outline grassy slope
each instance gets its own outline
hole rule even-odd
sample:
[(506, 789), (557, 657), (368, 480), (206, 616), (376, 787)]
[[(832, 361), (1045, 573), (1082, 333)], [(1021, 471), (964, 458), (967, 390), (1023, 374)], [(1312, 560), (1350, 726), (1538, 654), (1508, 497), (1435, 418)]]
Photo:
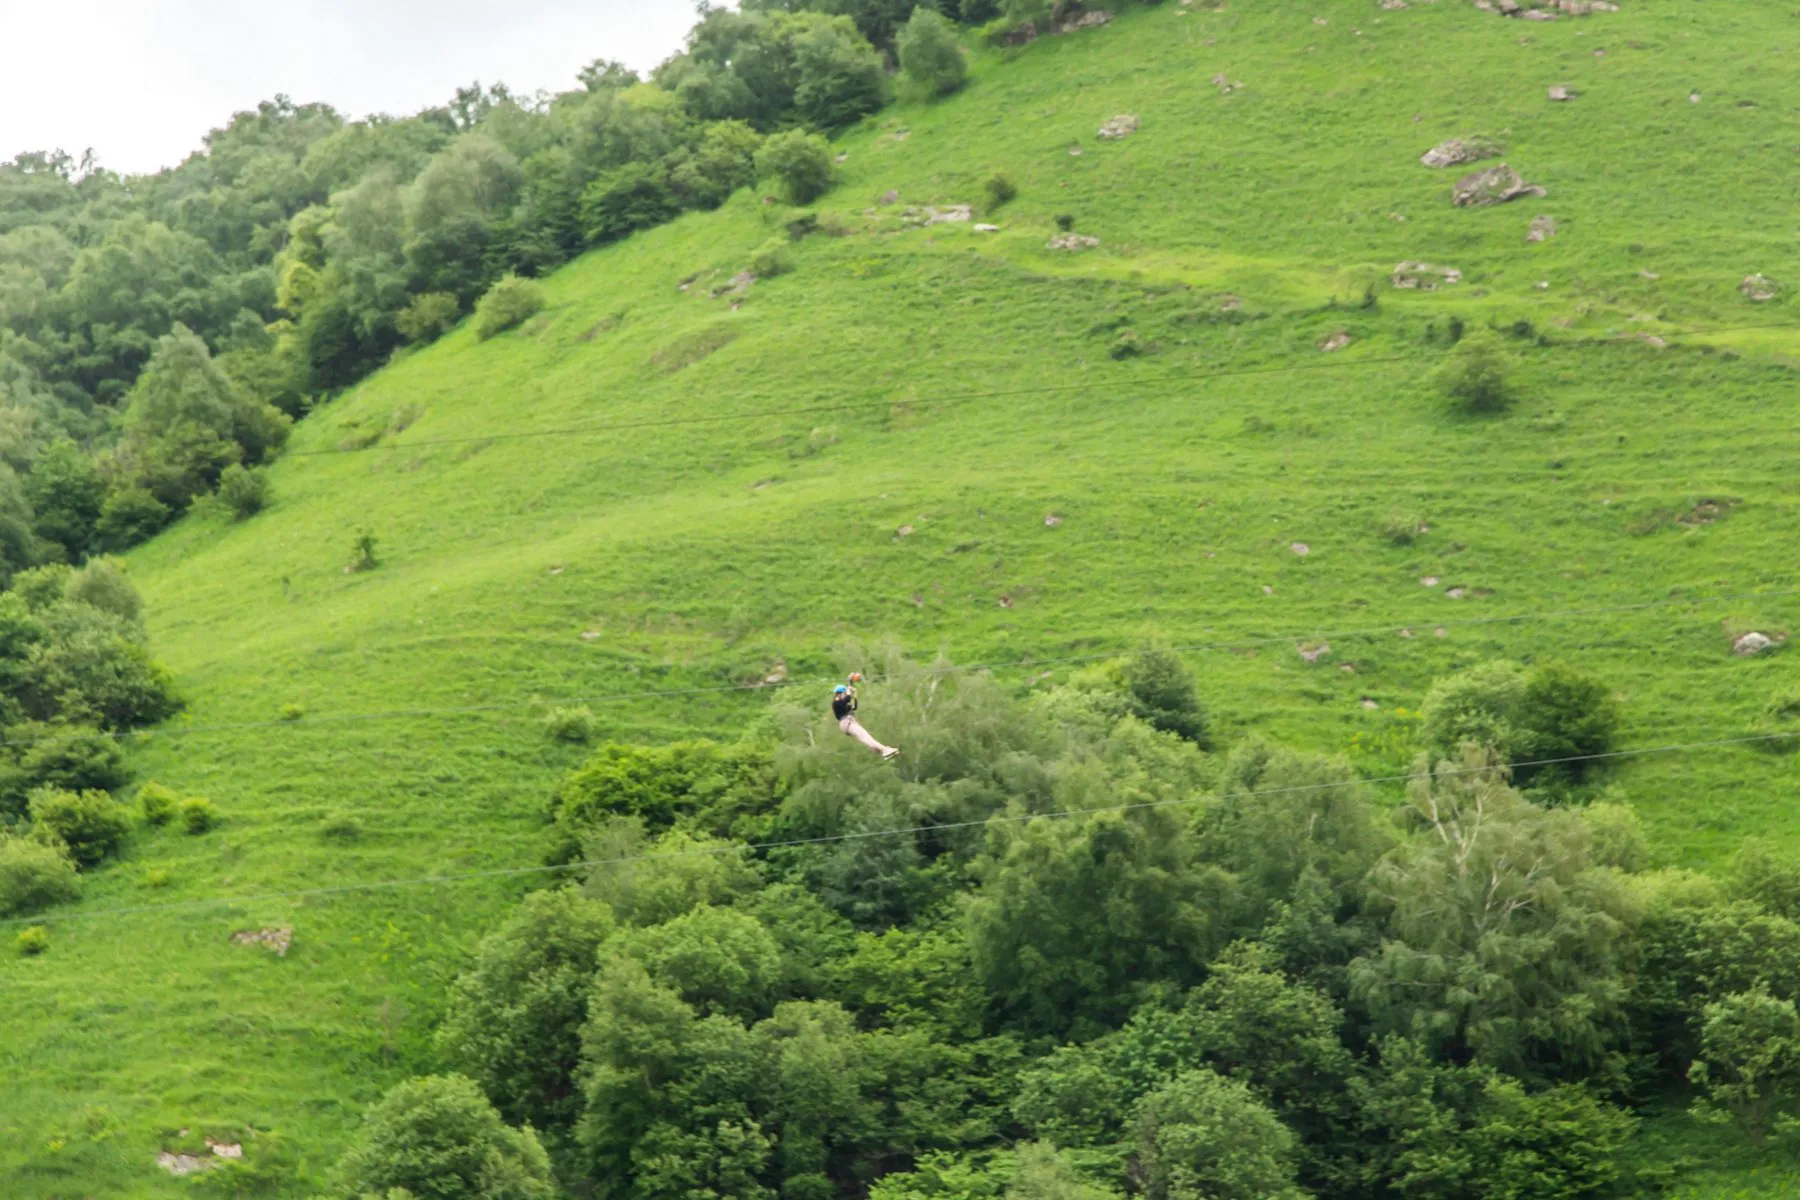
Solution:
[[(1785, 163), (1800, 135), (1792, 94), (1794, 24), (1779, 6), (1634, 0), (1622, 14), (1542, 25), (1503, 21), (1448, 1), (1385, 13), (1366, 0), (1134, 12), (1111, 27), (984, 59), (967, 93), (935, 107), (901, 106), (844, 140), (843, 184), (824, 202), (853, 232), (797, 245), (795, 273), (757, 284), (739, 310), (707, 296), (788, 215), (747, 198), (583, 259), (548, 282), (551, 310), (525, 329), (479, 346), (467, 330), (383, 373), (302, 425), (295, 450), (327, 451), (410, 415), (413, 425), (368, 453), (290, 457), (275, 469), (276, 507), (241, 527), (191, 520), (134, 556), (159, 651), (192, 696), (191, 733), (144, 743), (144, 774), (214, 798), (227, 822), (207, 837), (149, 834), (89, 888), (89, 910), (534, 863), (545, 790), (577, 758), (537, 732), (532, 700), (726, 684), (786, 663), (797, 677), (840, 669), (844, 647), (883, 638), (969, 662), (1104, 652), (1156, 635), (1174, 644), (1254, 643), (1193, 656), (1223, 726), (1348, 753), (1373, 774), (1405, 763), (1408, 713), (1434, 674), (1493, 655), (1574, 657), (1616, 680), (1628, 703), (1628, 744), (1646, 746), (1746, 733), (1770, 689), (1800, 682), (1800, 659), (1733, 660), (1721, 624), (1800, 625), (1800, 598), (1705, 602), (1515, 624), (1469, 622), (1800, 585), (1791, 552), (1797, 500), (1788, 329), (1715, 334), (1658, 352), (1639, 342), (1526, 351), (1519, 409), (1503, 421), (1451, 421), (1434, 408), (1426, 327), (1446, 319), (1528, 321), (1564, 340), (1642, 329), (1799, 322), (1788, 299), (1752, 306), (1734, 288), (1752, 270), (1796, 279)], [(48, 956), (0, 959), (0, 1174), (9, 1196), (179, 1196), (151, 1159), (183, 1129), (272, 1128), (315, 1183), (369, 1099), (400, 1074), (431, 1067), (428, 1033), (455, 957), (523, 885), (496, 880), (91, 920), (57, 926)], [(1711, 865), (1748, 833), (1793, 843), (1794, 760), (1735, 748), (1629, 762), (1616, 775), (1670, 864)], [(1491, 132), (1550, 198), (1471, 213), (1448, 205), (1449, 177), (1415, 161), (1442, 136)], [(730, 735), (761, 703), (743, 692), (596, 704), (613, 736)], [(910, 203), (970, 201), (996, 167), (1022, 187), (992, 236), (954, 225), (905, 232), (875, 198), (894, 188)], [(1456, 264), (1468, 282), (1435, 296), (1378, 290), (1379, 307), (1337, 309), (1408, 257)], [(1764, 1194), (1798, 1178), (1770, 1162), (1726, 1164), (1687, 1195)], [(748, 419), (490, 442), (425, 443), (581, 425), (739, 415)], [(226, 944), (231, 930), (281, 923), (296, 929), (287, 958)], [(1432, 533), (1411, 548), (1388, 545), (1375, 528), (1395, 508), (1425, 514)], [(1105, 244), (1079, 257), (1043, 248), (1059, 212)], [(359, 524), (379, 534), (382, 568), (356, 576), (340, 570)], [(1664, 518), (1711, 496), (1741, 501), (1721, 523), (1689, 529)], [(495, 705), (459, 716), (336, 722), (339, 713)], [(320, 817), (341, 808), (369, 830), (353, 844), (319, 839)], [(1131, 110), (1144, 127), (1122, 145), (1095, 142), (1099, 121)], [(1106, 352), (1123, 327), (1160, 352), (1117, 363)], [(1706, 1154), (1677, 1117), (1653, 1149)], [(1306, 667), (1290, 639), (1323, 634), (1334, 656)], [(305, 706), (306, 721), (243, 730), (210, 726), (274, 720), (285, 704)], [(1562, 226), (1548, 245), (1522, 241), (1538, 211)], [(830, 414), (754, 415), (839, 400), (863, 406)], [(1313, 347), (1340, 328), (1356, 340), (1329, 359)], [(1210, 379), (1209, 371), (1296, 366), (1308, 370)], [(1580, 89), (1569, 105), (1543, 99), (1552, 82)], [(1245, 86), (1225, 97), (1206, 81), (1220, 71)], [(1237, 320), (1219, 315), (1225, 291), (1244, 298)]]

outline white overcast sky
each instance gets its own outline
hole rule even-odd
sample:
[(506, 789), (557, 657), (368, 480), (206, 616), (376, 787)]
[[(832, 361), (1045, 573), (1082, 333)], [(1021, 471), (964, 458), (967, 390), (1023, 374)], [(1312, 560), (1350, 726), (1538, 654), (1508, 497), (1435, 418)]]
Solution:
[(177, 164), (232, 114), (282, 92), (297, 102), (325, 102), (353, 118), (379, 112), (401, 115), (446, 101), (461, 84), (504, 82), (520, 93), (570, 89), (579, 68), (597, 57), (618, 59), (644, 72), (677, 49), (696, 18), (692, 0), (293, 0), (280, 4), (246, 0), (0, 0), (0, 162), (26, 151), (95, 148), (102, 166), (128, 174)]

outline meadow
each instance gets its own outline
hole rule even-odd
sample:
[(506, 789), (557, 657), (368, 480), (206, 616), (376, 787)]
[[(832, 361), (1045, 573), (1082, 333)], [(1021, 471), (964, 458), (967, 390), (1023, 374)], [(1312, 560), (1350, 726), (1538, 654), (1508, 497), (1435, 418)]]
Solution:
[[(979, 56), (969, 88), (944, 102), (903, 101), (840, 139), (840, 176), (784, 274), (713, 295), (803, 214), (750, 193), (585, 257), (546, 280), (546, 312), (488, 343), (464, 327), (307, 416), (272, 474), (273, 505), (246, 523), (194, 516), (129, 556), (158, 656), (175, 670), (189, 711), (132, 743), (140, 775), (214, 800), (225, 820), (204, 837), (146, 831), (52, 923), (48, 954), (0, 958), (0, 1175), (18, 1197), (177, 1196), (191, 1187), (156, 1168), (156, 1152), (202, 1130), (279, 1139), (297, 1176), (316, 1186), (371, 1098), (433, 1060), (428, 1037), (461, 954), (538, 875), (480, 875), (541, 864), (548, 791), (584, 754), (543, 734), (548, 706), (586, 702), (609, 739), (733, 738), (783, 685), (808, 688), (895, 651), (987, 669), (1022, 690), (1150, 640), (1185, 652), (1224, 742), (1255, 736), (1345, 755), (1371, 779), (1406, 770), (1417, 707), (1432, 678), (1492, 657), (1579, 662), (1617, 689), (1626, 721), (1609, 785), (1640, 814), (1662, 864), (1714, 871), (1750, 836), (1797, 850), (1795, 759), (1755, 744), (1769, 699), (1800, 687), (1795, 654), (1733, 655), (1734, 635), (1800, 626), (1793, 256), (1789, 164), (1799, 142), (1792, 15), (1776, 6), (1641, 0), (1587, 19), (1527, 24), (1443, 0), (1392, 11), (1361, 1), (1134, 8), (1106, 27)], [(1791, 1191), (1800, 1169), (1784, 1152), (1730, 1152), (1676, 1111), (1641, 1141), (1644, 1156), (1698, 1161), (1673, 1194), (1698, 1199)], [(1456, 323), (1506, 331), (1518, 403), (1494, 418), (1450, 414), (1432, 381)], [(1481, 133), (1548, 196), (1478, 210), (1450, 205), (1452, 176), (1417, 161), (1442, 138)], [(976, 203), (995, 171), (1016, 183), (1019, 197), (974, 221), (913, 225), (909, 207)], [(1388, 275), (1405, 259), (1456, 266), (1463, 282), (1434, 292), (1394, 289)], [(293, 927), (286, 956), (227, 940), (234, 930)], [(376, 537), (376, 569), (345, 571), (359, 530)], [(1097, 141), (1098, 124), (1126, 112), (1142, 122), (1123, 142)], [(1758, 271), (1791, 288), (1755, 303), (1738, 286)], [(1051, 250), (1061, 216), (1098, 247)], [(1537, 214), (1556, 218), (1553, 238), (1525, 242)]]

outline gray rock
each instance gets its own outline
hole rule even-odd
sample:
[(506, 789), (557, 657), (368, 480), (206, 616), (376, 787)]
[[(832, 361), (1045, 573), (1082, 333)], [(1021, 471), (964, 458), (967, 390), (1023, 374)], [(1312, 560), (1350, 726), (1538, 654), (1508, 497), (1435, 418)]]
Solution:
[(1502, 152), (1500, 145), (1491, 139), (1479, 136), (1465, 138), (1451, 138), (1427, 151), (1420, 160), (1423, 165), (1433, 168), (1445, 168), (1499, 156)]
[(1453, 187), (1453, 204), (1459, 207), (1484, 207), (1506, 202), (1527, 195), (1542, 197), (1548, 194), (1542, 187), (1527, 184), (1517, 171), (1504, 163), (1471, 173), (1459, 179)]
[(1064, 233), (1053, 237), (1046, 246), (1052, 250), (1078, 251), (1098, 247), (1101, 243), (1097, 237), (1076, 233)]
[(1534, 217), (1526, 236), (1527, 243), (1541, 243), (1555, 235), (1557, 228), (1554, 218), (1547, 216), (1542, 215)]
[(1758, 273), (1745, 277), (1738, 289), (1753, 302), (1765, 302), (1774, 299), (1778, 293), (1778, 286), (1765, 275)]
[(1776, 644), (1775, 640), (1760, 632), (1752, 631), (1739, 636), (1733, 643), (1733, 653), (1742, 656), (1751, 656), (1765, 652)]
[(1101, 140), (1122, 140), (1136, 131), (1140, 125), (1139, 117), (1132, 114), (1121, 114), (1110, 119), (1100, 126), (1097, 135)]
[(1409, 261), (1397, 264), (1391, 277), (1392, 285), (1398, 289), (1414, 289), (1424, 291), (1434, 291), (1440, 287), (1461, 283), (1462, 273), (1459, 269), (1420, 262)]
[(1548, 98), (1553, 101), (1568, 101), (1573, 99), (1575, 94), (1566, 87), (1558, 85), (1549, 87), (1547, 91)]

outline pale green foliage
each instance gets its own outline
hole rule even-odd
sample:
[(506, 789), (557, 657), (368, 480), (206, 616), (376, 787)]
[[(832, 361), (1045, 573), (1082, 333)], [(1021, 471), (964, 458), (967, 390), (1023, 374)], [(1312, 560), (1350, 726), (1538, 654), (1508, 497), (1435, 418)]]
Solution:
[(84, 868), (95, 866), (119, 849), (131, 828), (127, 810), (105, 791), (91, 790), (77, 792), (45, 788), (33, 793), (28, 803), (34, 831), (42, 831), (67, 848), (75, 863)]
[(415, 296), (409, 304), (397, 314), (395, 322), (397, 331), (410, 342), (423, 344), (434, 341), (452, 328), (461, 317), (460, 305), (454, 294), (443, 292), (429, 292)]
[(64, 847), (23, 838), (0, 835), (0, 919), (31, 913), (53, 905), (73, 900), (80, 893), (80, 882), (75, 865)]
[(217, 809), (209, 799), (200, 797), (189, 797), (181, 801), (177, 809), (179, 822), (183, 831), (190, 835), (199, 835), (208, 831), (218, 823)]
[(1304, 1193), (1296, 1186), (1297, 1138), (1243, 1085), (1203, 1067), (1186, 1071), (1144, 1098), (1138, 1107), (1133, 1139), (1135, 1153), (1134, 1174), (1140, 1179), (1146, 1200), (1302, 1200)]
[(1760, 1145), (1771, 1131), (1784, 1132), (1797, 1125), (1791, 1113), (1800, 1098), (1800, 1016), (1792, 999), (1774, 997), (1761, 990), (1728, 995), (1704, 1007), (1699, 1056), (1688, 1077), (1703, 1092), (1695, 1107), (1700, 1115), (1736, 1121), (1752, 1143)]
[(771, 136), (756, 153), (755, 164), (760, 177), (776, 181), (784, 198), (794, 204), (809, 204), (830, 189), (835, 177), (835, 169), (829, 143), (822, 137), (798, 129)]
[(151, 781), (143, 784), (138, 791), (138, 801), (145, 823), (153, 827), (165, 825), (175, 816), (178, 800), (177, 794), (171, 789), (157, 782)]
[(760, 1014), (772, 1003), (783, 970), (780, 946), (757, 918), (730, 909), (701, 905), (658, 925), (623, 932), (608, 943), (607, 953), (625, 953), (643, 963), (657, 983), (671, 988), (702, 1013), (729, 1012), (744, 1016)]
[(596, 952), (613, 928), (608, 908), (569, 888), (531, 893), (476, 949), (471, 963), (453, 982), (445, 1015), (435, 1037), (449, 1064), (476, 1081), (509, 1120), (545, 1128), (568, 1124), (580, 1107), (573, 1093), (589, 987), (597, 966)]
[(1519, 1070), (1541, 1055), (1569, 1064), (1599, 1065), (1608, 1051), (1625, 988), (1624, 957), (1632, 907), (1614, 872), (1590, 870), (1587, 830), (1576, 812), (1538, 808), (1507, 785), (1494, 759), (1472, 748), (1459, 763), (1413, 779), (1406, 813), (1419, 832), (1395, 849), (1371, 872), (1369, 885), (1384, 919), (1382, 947), (1350, 964), (1353, 990), (1381, 1030), (1405, 1033), (1454, 1055), (1464, 1053), (1502, 1069)]
[(471, 1080), (459, 1075), (434, 1075), (411, 1079), (390, 1089), (366, 1114), (359, 1136), (338, 1166), (346, 1189), (354, 1194), (402, 1188), (421, 1198), (467, 1198), (471, 1200), (555, 1200), (556, 1192), (548, 1157), (532, 1130), (509, 1128)]
[(936, 95), (945, 95), (961, 87), (967, 76), (967, 64), (953, 27), (936, 8), (921, 5), (915, 9), (898, 37), (898, 54), (901, 67), (913, 79)]
[(67, 600), (88, 605), (131, 622), (139, 621), (142, 610), (141, 597), (128, 575), (124, 561), (108, 556), (99, 556), (91, 559), (79, 569), (68, 575), (63, 591)]
[(1589, 858), (1594, 865), (1614, 868), (1630, 873), (1641, 872), (1649, 867), (1652, 857), (1649, 841), (1636, 811), (1625, 803), (1597, 802), (1580, 811), (1590, 838)]
[(259, 512), (267, 505), (269, 497), (268, 473), (261, 467), (247, 468), (240, 464), (232, 464), (222, 472), (218, 485), (218, 495), (236, 520), (245, 520)]
[(560, 706), (552, 709), (544, 716), (543, 723), (545, 731), (552, 740), (573, 744), (586, 744), (594, 738), (598, 728), (598, 723), (592, 710), (584, 705), (571, 706)]
[(756, 889), (761, 880), (742, 846), (674, 831), (653, 842), (647, 841), (640, 822), (633, 818), (615, 818), (596, 829), (584, 843), (583, 858), (591, 864), (584, 884), (587, 895), (602, 902), (625, 923), (648, 926), (664, 923), (703, 905), (723, 905)]
[(475, 310), (475, 331), (478, 339), (487, 340), (520, 324), (544, 308), (545, 299), (542, 287), (534, 281), (509, 274), (495, 283), (478, 301)]
[(18, 933), (15, 943), (17, 950), (22, 956), (31, 957), (39, 955), (47, 951), (50, 945), (49, 932), (44, 926), (28, 926)]

